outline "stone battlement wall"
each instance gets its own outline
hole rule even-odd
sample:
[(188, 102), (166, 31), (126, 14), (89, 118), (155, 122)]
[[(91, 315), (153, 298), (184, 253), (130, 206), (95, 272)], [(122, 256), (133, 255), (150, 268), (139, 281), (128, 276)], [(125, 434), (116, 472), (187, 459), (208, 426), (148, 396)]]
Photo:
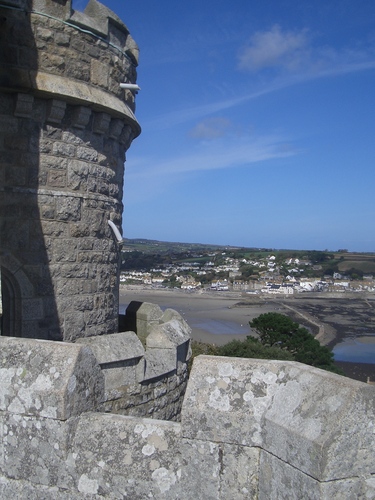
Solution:
[(98, 498), (213, 499), (242, 499), (257, 498), (262, 500), (375, 498), (375, 478), (374, 389), (369, 385), (293, 362), (200, 356), (195, 359), (183, 405), (181, 423), (99, 412), (106, 390), (106, 382), (92, 349), (85, 345), (25, 339), (0, 338), (2, 361), (0, 371), (0, 496), (5, 499), (22, 498), (69, 499)]
[(125, 152), (141, 130), (134, 116), (134, 93), (120, 88), (122, 82), (135, 82), (138, 50), (126, 27), (115, 14), (95, 0), (90, 1), (84, 13), (72, 11), (70, 1), (47, 0), (19, 1), (0, 1), (1, 28), (0, 33), (0, 210), (1, 214), (0, 237), (3, 308), (3, 335), (73, 341), (77, 338), (118, 332), (119, 246), (108, 224), (109, 219), (121, 229), (123, 205), (122, 201)]
[(150, 303), (130, 302), (122, 321), (124, 329), (121, 333), (79, 339), (77, 343), (90, 347), (101, 368), (104, 379), (104, 397), (97, 407), (98, 411), (169, 420), (179, 420), (188, 378), (188, 370), (187, 363), (191, 355), (190, 340), (191, 328), (176, 311), (169, 309), (163, 312), (159, 306)]

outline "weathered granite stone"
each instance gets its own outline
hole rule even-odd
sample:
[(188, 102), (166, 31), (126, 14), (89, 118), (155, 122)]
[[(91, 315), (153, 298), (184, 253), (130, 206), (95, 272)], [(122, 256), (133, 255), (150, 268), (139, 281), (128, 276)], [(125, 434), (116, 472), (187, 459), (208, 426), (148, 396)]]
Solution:
[[(0, 339), (5, 348), (5, 370), (0, 373), (0, 392), (2, 396), (0, 410), (0, 493), (5, 500), (10, 500), (22, 490), (31, 498), (120, 498), (189, 499), (193, 497), (216, 500), (257, 498), (261, 500), (297, 499), (330, 500), (373, 499), (375, 491), (374, 475), (368, 461), (373, 462), (373, 448), (366, 448), (365, 434), (359, 435), (359, 428), (372, 430), (373, 414), (357, 413), (358, 424), (348, 419), (341, 428), (341, 417), (328, 419), (323, 413), (340, 407), (332, 403), (333, 385), (340, 401), (354, 396), (353, 406), (359, 406), (355, 393), (374, 397), (373, 387), (360, 383), (352, 384), (347, 379), (295, 363), (201, 356), (195, 360), (182, 413), (182, 424), (140, 418), (139, 406), (129, 408), (137, 417), (93, 412), (88, 404), (77, 404), (71, 417), (47, 411), (35, 396), (37, 382), (28, 375), (29, 366), (40, 371), (44, 381), (56, 373), (52, 368), (57, 366), (53, 352), (42, 348), (38, 358), (30, 345), (55, 346), (58, 351), (63, 344), (39, 341), (20, 342), (29, 349), (16, 350), (18, 339)], [(149, 410), (162, 416), (170, 413), (173, 388), (178, 388), (178, 375), (174, 374), (166, 387), (164, 378), (144, 386), (133, 386), (132, 395), (143, 399), (143, 412)], [(313, 455), (314, 428), (311, 418), (322, 421), (321, 434), (337, 425), (341, 431), (334, 436), (335, 446), (328, 440), (320, 444), (321, 458)], [(327, 478), (313, 477), (306, 469), (305, 454), (310, 445), (312, 463), (317, 460), (332, 474)], [(358, 450), (353, 456), (349, 456), (354, 472), (337, 469), (336, 460), (346, 461), (347, 457), (336, 453), (347, 441)], [(112, 351), (114, 345), (103, 340), (104, 352), (100, 353), (99, 343), (92, 341), (104, 366), (117, 354)], [(67, 344), (67, 360), (83, 350), (94, 358), (87, 346)], [(87, 357), (77, 356), (69, 365), (87, 364)], [(11, 365), (17, 377), (9, 376), (9, 350), (13, 352)], [(269, 428), (269, 422), (284, 422), (284, 428)], [(72, 376), (68, 373), (62, 377), (69, 390)], [(291, 380), (299, 384), (299, 390), (287, 384)], [(284, 457), (296, 447), (289, 462)], [(258, 430), (262, 438), (255, 442), (254, 435)], [(57, 399), (65, 398), (66, 391), (61, 390)], [(323, 392), (317, 396), (317, 380)], [(353, 431), (358, 443), (352, 442), (350, 436)], [(342, 390), (347, 381), (349, 385), (349, 393)], [(277, 442), (277, 433), (284, 436), (282, 442)], [(87, 395), (78, 389), (82, 401)], [(311, 398), (300, 397), (304, 390)], [(300, 419), (298, 426), (290, 415)], [(103, 382), (101, 372), (96, 370), (99, 379)], [(237, 430), (236, 423), (241, 426), (241, 434)], [(75, 373), (83, 373), (82, 369), (76, 368)], [(300, 450), (301, 464), (297, 461)], [(253, 442), (247, 441), (248, 433)]]
[(258, 498), (259, 476), (259, 461), (260, 449), (258, 448), (230, 445), (225, 443), (220, 445), (219, 462), (220, 460), (220, 494), (219, 498), (235, 500), (245, 500)]
[(57, 486), (68, 489), (75, 487), (70, 475), (67, 471), (65, 462), (69, 452), (77, 421), (75, 417), (65, 421), (47, 418), (25, 416), (9, 412), (10, 413), (0, 413), (0, 435), (1, 439), (0, 448), (0, 470), (3, 475), (15, 479), (26, 481), (35, 485)]
[(158, 324), (163, 314), (162, 310), (158, 305), (145, 302), (133, 301), (128, 306), (126, 311), (127, 325), (128, 329), (136, 332), (141, 341), (145, 344), (146, 338), (150, 332), (152, 327)]
[(105, 382), (105, 401), (117, 398), (122, 395), (121, 388), (137, 384), (143, 370), (143, 360), (145, 353), (144, 347), (137, 336), (134, 332), (123, 332), (118, 334), (104, 335), (97, 337), (90, 337), (82, 339), (78, 339), (77, 343), (84, 344), (90, 347), (96, 358), (102, 370)]
[[(25, 480), (16, 480), (0, 477), (0, 497), (5, 500), (8, 499), (14, 499), (41, 500), (72, 500), (71, 492), (66, 490), (60, 489), (55, 486), (50, 487), (38, 484), (33, 484)], [(85, 497), (77, 492), (75, 492), (74, 499), (80, 499)]]
[(320, 480), (330, 480), (364, 474), (375, 473), (375, 395), (373, 387), (350, 379), (302, 365), (292, 366), (287, 365), (278, 376), (278, 388), (273, 397), (272, 403), (265, 413), (265, 418), (263, 432), (265, 448), (286, 462)]
[(155, 348), (174, 349), (178, 346), (190, 340), (191, 329), (184, 319), (176, 311), (168, 310), (168, 314), (164, 313), (160, 319), (160, 324), (155, 324), (150, 328), (150, 332), (146, 339), (146, 344), (148, 348)]
[(261, 451), (261, 458), (259, 466), (259, 498), (270, 500), (298, 500), (302, 499), (321, 500), (330, 500), (375, 499), (374, 480), (353, 476), (347, 478), (324, 482), (320, 482), (299, 470), (293, 467), (269, 453)]
[(185, 367), (190, 355), (190, 335), (191, 329), (179, 314), (175, 311), (170, 310), (167, 314), (161, 317), (160, 321), (170, 318), (173, 318), (163, 323), (153, 325), (146, 339), (146, 346), (147, 348), (145, 358), (146, 363), (145, 368), (145, 379), (150, 379), (160, 377), (163, 373), (167, 373), (176, 370), (180, 361)]
[(154, 349), (147, 349), (145, 356), (145, 372), (143, 376), (144, 380), (148, 380), (157, 378), (163, 376), (163, 374), (168, 374), (176, 370), (176, 350), (174, 349), (152, 348)]
[(15, 116), (24, 117), (30, 117), (31, 115), (33, 106), (34, 98), (32, 95), (26, 94), (18, 93), (16, 102), (15, 113), (14, 111)]
[[(74, 461), (79, 492), (92, 495), (99, 494), (104, 496), (112, 494), (114, 498), (149, 498), (162, 499), (191, 498), (192, 490), (197, 498), (214, 499), (219, 498), (219, 446), (213, 443), (193, 442), (186, 440), (181, 441), (179, 424), (167, 422), (112, 415), (88, 414), (80, 419), (73, 445), (74, 449), (80, 450)], [(95, 458), (92, 456), (95, 449)]]
[(19, 339), (8, 337), (0, 337), (1, 366), (0, 371), (0, 410), (21, 415), (36, 415), (47, 418), (65, 420), (84, 411), (94, 410), (103, 398), (104, 394), (104, 379), (96, 360), (90, 349), (84, 346), (78, 345), (29, 339)]
[(48, 104), (47, 118), (48, 122), (56, 124), (60, 124), (65, 114), (66, 108), (66, 102), (55, 99), (51, 99)]
[(182, 415), (182, 432), (185, 437), (252, 446), (259, 446), (308, 475), (320, 481), (325, 481), (358, 475), (375, 473), (374, 392), (373, 387), (359, 382), (293, 362), (235, 359), (205, 356), (200, 356), (194, 361), (193, 374), (184, 401)]

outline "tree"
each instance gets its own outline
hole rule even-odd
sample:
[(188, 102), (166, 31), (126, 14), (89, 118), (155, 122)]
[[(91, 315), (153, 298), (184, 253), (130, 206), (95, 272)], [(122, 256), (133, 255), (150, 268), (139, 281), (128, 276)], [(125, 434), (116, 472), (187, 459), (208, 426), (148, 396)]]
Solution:
[(262, 344), (267, 346), (271, 346), (283, 344), (298, 330), (299, 326), (298, 324), (293, 322), (289, 317), (278, 313), (264, 313), (249, 323), (251, 328), (255, 329)]
[(241, 275), (242, 279), (246, 279), (253, 275), (254, 273), (254, 267), (250, 265), (245, 265), (242, 265), (239, 270), (241, 273)]
[(282, 314), (276, 313), (264, 313), (250, 322), (250, 326), (255, 329), (259, 336), (259, 342), (265, 346), (272, 347), (287, 351), (292, 355), (295, 360), (312, 366), (341, 374), (343, 374), (342, 370), (336, 367), (333, 360), (333, 354), (327, 347), (323, 346), (309, 333), (307, 329), (294, 322), (288, 317)]
[(327, 261), (332, 259), (333, 257), (332, 255), (328, 254), (327, 253), (327, 252), (312, 250), (314, 251), (308, 252), (308, 257), (314, 265), (315, 264), (319, 264)]
[(217, 348), (217, 354), (221, 356), (264, 359), (290, 360), (294, 360), (293, 355), (287, 351), (284, 351), (276, 347), (268, 347), (261, 344), (256, 338), (248, 336), (246, 340), (242, 341), (238, 340), (234, 340), (224, 345)]

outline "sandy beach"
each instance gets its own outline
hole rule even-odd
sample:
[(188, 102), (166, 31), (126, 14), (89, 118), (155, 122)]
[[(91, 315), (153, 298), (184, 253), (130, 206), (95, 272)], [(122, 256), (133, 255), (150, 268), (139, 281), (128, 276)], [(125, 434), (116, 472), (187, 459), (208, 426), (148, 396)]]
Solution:
[(201, 292), (191, 292), (179, 290), (161, 289), (149, 289), (133, 286), (120, 288), (120, 303), (124, 309), (133, 300), (158, 304), (162, 309), (171, 308), (179, 312), (192, 328), (192, 338), (195, 340), (218, 345), (222, 345), (234, 339), (244, 339), (252, 333), (248, 322), (263, 313), (270, 312), (283, 312), (276, 306), (266, 301), (259, 302), (259, 300), (247, 307), (236, 307), (243, 298), (241, 293), (229, 293), (205, 291)]
[[(249, 321), (263, 313), (276, 312), (289, 315), (295, 321), (304, 326), (324, 344), (332, 347), (337, 343), (345, 340), (353, 327), (362, 318), (365, 312), (368, 316), (368, 320), (373, 318), (373, 299), (368, 306), (368, 300), (334, 300), (318, 296), (289, 299), (253, 296), (239, 292), (219, 292), (208, 290), (193, 292), (183, 290), (150, 288), (143, 286), (129, 285), (120, 287), (120, 312), (125, 313), (125, 309), (131, 301), (150, 302), (159, 305), (163, 310), (171, 308), (179, 312), (192, 329), (192, 339), (210, 344), (222, 345), (234, 339), (244, 340), (251, 332)], [(349, 362), (337, 361), (336, 364), (342, 368), (346, 375), (357, 380), (366, 381), (368, 377), (375, 381), (375, 364), (363, 362)], [(370, 346), (375, 343), (375, 336), (368, 336), (364, 333), (361, 341)]]

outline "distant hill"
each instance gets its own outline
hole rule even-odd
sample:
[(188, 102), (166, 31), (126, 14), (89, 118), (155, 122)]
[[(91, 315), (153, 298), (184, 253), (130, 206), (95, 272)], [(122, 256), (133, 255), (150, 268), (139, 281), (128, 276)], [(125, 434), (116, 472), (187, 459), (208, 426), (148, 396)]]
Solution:
[[(345, 250), (331, 251), (301, 250), (247, 247), (196, 243), (170, 242), (140, 238), (131, 239), (125, 238), (122, 250), (125, 260), (130, 264), (134, 260), (139, 264), (136, 268), (143, 263), (142, 267), (148, 268), (154, 264), (177, 260), (182, 261), (193, 259), (214, 254), (224, 253), (228, 256), (235, 258), (263, 258), (271, 254), (276, 257), (276, 262), (280, 263), (289, 258), (305, 259), (314, 264), (320, 264), (321, 273), (331, 275), (335, 272), (339, 272), (350, 277), (355, 278), (368, 274), (375, 275), (375, 253), (356, 253)], [(132, 252), (132, 258), (124, 255)], [(303, 276), (307, 276), (306, 270)]]
[(193, 243), (169, 242), (139, 238), (134, 239), (124, 238), (125, 242), (123, 248), (124, 251), (141, 251), (145, 253), (180, 253), (185, 251), (192, 252), (203, 252), (219, 250), (225, 251), (226, 250), (234, 251), (242, 249), (246, 251), (260, 251), (265, 249), (252, 248), (209, 244)]

